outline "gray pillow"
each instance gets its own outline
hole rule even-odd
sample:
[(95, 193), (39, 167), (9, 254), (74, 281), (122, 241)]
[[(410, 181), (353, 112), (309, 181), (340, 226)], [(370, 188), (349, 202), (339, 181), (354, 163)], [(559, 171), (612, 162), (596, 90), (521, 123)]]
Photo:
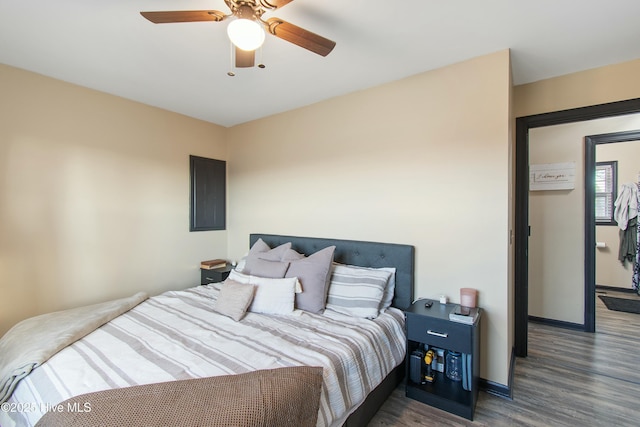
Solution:
[(247, 260), (250, 258), (258, 258), (267, 260), (272, 261), (280, 261), (283, 257), (286, 252), (291, 248), (291, 243), (289, 242), (272, 249), (261, 239), (258, 239), (251, 248), (247, 256)]
[[(302, 285), (302, 292), (296, 294), (296, 308), (314, 313), (319, 313), (323, 311), (326, 303), (328, 286), (332, 268), (333, 256), (335, 250), (335, 246), (330, 246), (319, 251), (307, 257), (298, 258), (293, 254), (289, 254), (289, 258), (282, 261), (291, 261), (285, 277), (297, 277)], [(297, 256), (301, 255), (296, 252)]]
[(236, 321), (241, 320), (244, 316), (254, 297), (255, 291), (255, 286), (250, 284), (245, 284), (227, 279), (222, 285), (220, 292), (216, 301), (213, 305), (212, 309), (218, 313), (231, 318)]
[[(251, 271), (251, 268), (255, 266), (258, 262), (255, 260), (262, 260), (280, 262), (284, 255), (291, 248), (291, 243), (289, 242), (272, 249), (261, 239), (258, 239), (251, 248), (249, 252), (243, 261), (241, 272), (245, 274), (250, 274), (259, 276), (261, 275)], [(279, 276), (273, 276), (276, 272), (270, 269), (269, 269), (271, 276), (262, 276), (265, 277), (272, 277), (283, 278), (286, 271), (286, 266), (285, 271)], [(258, 268), (264, 267), (266, 266), (258, 266)], [(273, 269), (276, 266), (272, 266)]]
[(271, 249), (260, 237), (252, 246), (250, 249), (249, 253), (253, 253), (266, 252), (270, 250)]
[(248, 258), (242, 273), (267, 278), (284, 278), (287, 270), (289, 266), (289, 262), (271, 261), (258, 258)]
[(305, 256), (292, 249), (287, 249), (284, 254), (282, 258), (283, 261), (292, 261), (305, 258)]

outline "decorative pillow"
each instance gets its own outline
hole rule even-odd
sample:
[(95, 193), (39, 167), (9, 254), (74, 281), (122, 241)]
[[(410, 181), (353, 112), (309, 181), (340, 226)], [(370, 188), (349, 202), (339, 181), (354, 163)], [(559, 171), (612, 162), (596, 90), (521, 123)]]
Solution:
[(266, 252), (272, 249), (268, 246), (260, 237), (252, 246), (249, 253), (255, 253), (253, 254), (259, 253)]
[(361, 268), (342, 265), (335, 265), (329, 288), (326, 308), (334, 311), (356, 317), (362, 317), (372, 319), (378, 317), (380, 305), (384, 295), (385, 288), (391, 275), (389, 271)]
[(289, 262), (271, 261), (255, 257), (247, 259), (245, 266), (242, 272), (250, 275), (271, 278), (284, 278), (287, 270), (289, 266)]
[(283, 259), (283, 261), (290, 261), (290, 265), (285, 277), (298, 278), (302, 287), (302, 292), (297, 294), (295, 298), (296, 308), (314, 313), (318, 313), (323, 311), (325, 307), (335, 246), (330, 246), (314, 253), (307, 257), (297, 258), (301, 255), (294, 251), (295, 254), (288, 252), (289, 259)]
[(238, 270), (231, 270), (229, 275), (226, 281), (230, 280), (245, 284), (250, 284), (250, 276), (237, 271)]
[(217, 299), (212, 308), (214, 311), (231, 318), (236, 321), (241, 320), (245, 314), (254, 297), (255, 289), (254, 285), (241, 283), (231, 280), (226, 280), (222, 285)]
[(271, 249), (262, 239), (258, 239), (251, 248), (247, 256), (247, 260), (251, 258), (259, 258), (272, 261), (280, 261), (283, 257), (286, 252), (291, 248), (291, 243), (289, 242), (283, 244), (275, 248)]
[(248, 254), (247, 252), (239, 261), (238, 261), (234, 269), (240, 272), (242, 272), (246, 264), (246, 258)]
[[(259, 281), (260, 277), (256, 277), (249, 275), (244, 274), (239, 272), (235, 270), (232, 270), (227, 278), (242, 283), (246, 283), (255, 284)], [(296, 280), (295, 289), (295, 293), (299, 293), (303, 291), (299, 280)]]
[(297, 278), (281, 278), (279, 279), (250, 276), (250, 283), (256, 286), (256, 292), (248, 311), (252, 312), (268, 314), (289, 314), (294, 311), (295, 289)]
[(396, 273), (396, 267), (384, 267), (378, 268), (349, 265), (334, 263), (334, 265), (341, 265), (353, 268), (358, 268), (367, 270), (380, 271), (387, 271), (391, 274), (385, 288), (384, 294), (379, 309), (380, 313), (383, 313), (386, 309), (390, 307), (393, 301), (395, 291)]
[(305, 258), (305, 256), (292, 249), (288, 249), (284, 254), (282, 258), (282, 260), (291, 261), (297, 260)]
[(380, 313), (383, 313), (386, 309), (390, 307), (393, 301), (394, 296), (395, 292), (396, 274), (396, 268), (392, 267), (384, 267), (379, 269), (380, 270), (389, 272), (390, 276), (385, 288), (383, 298), (380, 305)]

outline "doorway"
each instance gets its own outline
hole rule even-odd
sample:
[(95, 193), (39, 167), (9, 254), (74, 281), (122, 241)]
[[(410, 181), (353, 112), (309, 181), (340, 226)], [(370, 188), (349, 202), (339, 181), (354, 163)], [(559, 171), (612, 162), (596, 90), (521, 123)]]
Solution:
[[(516, 119), (516, 138), (515, 161), (516, 165), (515, 182), (514, 261), (515, 284), (514, 293), (514, 354), (519, 357), (527, 357), (528, 335), (528, 255), (529, 219), (529, 130), (533, 128), (611, 117), (640, 112), (640, 99), (630, 100), (522, 117)], [(592, 288), (593, 292), (585, 292), (584, 301), (585, 313), (584, 330), (590, 332), (595, 331), (595, 318), (594, 314), (595, 304), (595, 221), (593, 209), (587, 207), (584, 212), (591, 215), (591, 230), (587, 230), (588, 217), (585, 223), (585, 289)], [(592, 182), (595, 165), (595, 141), (590, 154), (588, 148), (585, 154), (585, 165), (593, 163), (593, 168), (585, 168), (585, 183)], [(585, 195), (585, 206), (593, 206), (595, 196), (588, 197), (588, 191)], [(586, 262), (589, 258), (593, 262)]]
[[(615, 132), (589, 136), (585, 137), (585, 175), (586, 182), (595, 182), (595, 170), (596, 160), (601, 160), (596, 154), (598, 145), (630, 142), (635, 146), (640, 140), (640, 130), (631, 130), (633, 131)], [(596, 274), (596, 225), (594, 208), (595, 200), (595, 189), (593, 185), (585, 188), (591, 189), (585, 193), (585, 232), (589, 231), (593, 242), (591, 254), (592, 258), (585, 258), (586, 266), (592, 266), (594, 280), (585, 282), (585, 292), (593, 294), (594, 305), (593, 312), (595, 312)], [(619, 171), (624, 178), (618, 184), (629, 182), (631, 175), (638, 173), (640, 164), (637, 159), (637, 152), (631, 151), (632, 147), (627, 145), (625, 149), (622, 145), (616, 149), (619, 156), (627, 157), (618, 160), (626, 167)], [(608, 278), (620, 282), (625, 282), (624, 274), (612, 275)], [(615, 261), (618, 266), (620, 272), (625, 272), (624, 268), (620, 267), (616, 257)], [(617, 248), (614, 244), (613, 254), (608, 256), (617, 255)], [(614, 220), (616, 235), (619, 229)], [(589, 235), (585, 233), (585, 239), (589, 239)], [(631, 284), (631, 277), (628, 277), (628, 283)], [(615, 262), (611, 258), (608, 262)], [(596, 322), (594, 317), (594, 330)], [(631, 174), (629, 169), (634, 170)], [(633, 167), (629, 168), (631, 162)]]

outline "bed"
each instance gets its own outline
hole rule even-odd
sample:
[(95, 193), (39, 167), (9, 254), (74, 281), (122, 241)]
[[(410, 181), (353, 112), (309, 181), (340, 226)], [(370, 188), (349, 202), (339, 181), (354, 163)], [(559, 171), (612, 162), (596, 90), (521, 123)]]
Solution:
[[(408, 245), (262, 234), (252, 234), (249, 239), (252, 250), (259, 242), (273, 249), (285, 246), (302, 258), (295, 265), (302, 265), (317, 254), (335, 246), (332, 255), (332, 287), (339, 288), (333, 281), (343, 271), (377, 275), (379, 270), (394, 271), (395, 284), (388, 308), (379, 312), (374, 319), (352, 315), (347, 303), (347, 312), (341, 312), (339, 299), (330, 287), (329, 296), (333, 308), (317, 313), (298, 309), (287, 315), (248, 311), (238, 319), (212, 312), (211, 308), (229, 288), (229, 283), (220, 283), (169, 292), (145, 300), (64, 348), (19, 381), (0, 411), (0, 424), (4, 427), (40, 425), (56, 416), (56, 408), (63, 403), (81, 425), (86, 425), (87, 415), (97, 416), (108, 407), (108, 416), (125, 412), (123, 401), (134, 411), (154, 403), (145, 403), (148, 397), (161, 398), (160, 407), (172, 406), (168, 412), (153, 411), (165, 421), (178, 413), (178, 407), (190, 416), (202, 416), (192, 425), (210, 425), (201, 420), (220, 411), (241, 412), (253, 399), (265, 406), (265, 395), (270, 397), (266, 409), (306, 406), (292, 401), (311, 392), (318, 394), (314, 426), (365, 426), (404, 376), (405, 334), (403, 309), (411, 305), (413, 294), (414, 248)], [(256, 381), (266, 390), (277, 389), (277, 394), (255, 392)], [(233, 283), (241, 283), (242, 274), (236, 274)], [(267, 424), (265, 419), (245, 425)], [(195, 390), (203, 390), (200, 395), (192, 395)], [(274, 415), (282, 423), (282, 413)]]

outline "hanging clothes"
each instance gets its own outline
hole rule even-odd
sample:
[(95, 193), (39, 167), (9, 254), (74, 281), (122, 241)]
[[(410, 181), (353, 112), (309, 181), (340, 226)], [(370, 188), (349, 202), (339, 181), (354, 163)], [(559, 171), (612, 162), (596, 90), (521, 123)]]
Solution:
[[(639, 269), (640, 261), (640, 227), (636, 226), (636, 253), (633, 267), (632, 284), (632, 288), (635, 289), (638, 294), (640, 294), (640, 273)], [(636, 183), (636, 206), (640, 205), (640, 176), (639, 178), (639, 182)]]
[(635, 263), (637, 252), (638, 237), (637, 226), (637, 216), (628, 221), (627, 227), (624, 230), (620, 229), (619, 234), (620, 242), (618, 259), (624, 266), (626, 261), (627, 262)]
[(638, 216), (638, 183), (625, 183), (620, 188), (619, 194), (614, 203), (614, 219), (621, 230), (627, 230), (628, 221)]
[(640, 205), (640, 175), (637, 183), (628, 183), (621, 185), (619, 194), (614, 203), (614, 220), (618, 223), (620, 240), (618, 258), (623, 265), (627, 262), (633, 263), (632, 268), (632, 288), (640, 294), (640, 274), (638, 264), (640, 253), (640, 240), (638, 224), (638, 208)]

